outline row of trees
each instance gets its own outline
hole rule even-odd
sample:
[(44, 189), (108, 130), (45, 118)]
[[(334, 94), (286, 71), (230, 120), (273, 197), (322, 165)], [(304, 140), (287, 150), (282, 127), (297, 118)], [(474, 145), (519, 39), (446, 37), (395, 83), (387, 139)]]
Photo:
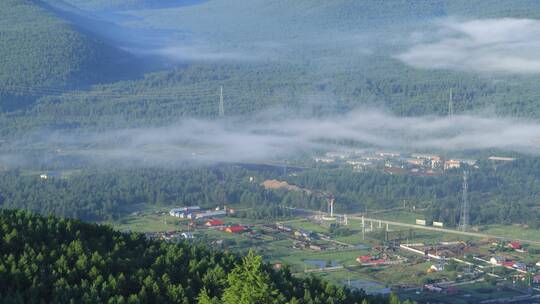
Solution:
[(227, 252), (212, 251), (203, 247), (184, 243), (175, 244), (148, 240), (139, 234), (124, 234), (114, 231), (109, 227), (52, 217), (43, 217), (20, 211), (1, 209), (0, 217), (0, 301), (4, 303), (198, 303), (204, 304), (213, 303), (244, 304), (253, 303), (389, 303), (399, 303), (398, 299), (367, 298), (364, 293), (332, 285), (313, 277), (302, 279), (293, 277), (287, 268), (276, 272), (258, 256), (251, 253), (242, 258)]

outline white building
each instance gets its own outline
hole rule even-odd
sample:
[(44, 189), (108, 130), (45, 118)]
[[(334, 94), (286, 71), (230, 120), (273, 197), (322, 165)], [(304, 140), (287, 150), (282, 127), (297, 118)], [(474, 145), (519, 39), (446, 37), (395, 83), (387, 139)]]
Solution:
[(316, 159), (315, 157), (315, 161), (319, 163), (319, 162), (322, 163), (333, 163), (335, 160), (332, 158), (321, 158), (317, 157)]
[(180, 235), (185, 239), (194, 239), (194, 235), (190, 232), (184, 232)]
[(184, 207), (174, 208), (170, 210), (169, 214), (174, 217), (185, 218), (186, 218), (187, 214), (191, 213), (194, 211), (199, 211), (201, 208), (198, 206), (186, 206), (188, 207)]
[(196, 219), (204, 218), (222, 216), (224, 216), (228, 213), (224, 210), (220, 210), (216, 211), (210, 211), (197, 213), (195, 216)]
[(493, 265), (498, 265), (503, 264), (501, 263), (505, 261), (505, 259), (503, 257), (499, 256), (495, 256), (490, 258), (490, 263)]
[(441, 264), (435, 264), (430, 267), (430, 270), (435, 272), (439, 272), (444, 270), (444, 266)]
[(516, 158), (506, 157), (491, 156), (487, 158), (489, 159), (487, 160), (498, 161), (504, 161), (508, 162), (516, 160)]

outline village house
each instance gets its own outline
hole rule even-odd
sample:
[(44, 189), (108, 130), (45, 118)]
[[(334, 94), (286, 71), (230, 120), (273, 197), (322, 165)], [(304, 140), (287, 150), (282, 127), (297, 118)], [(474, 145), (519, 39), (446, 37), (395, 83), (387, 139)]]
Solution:
[(459, 169), (461, 166), (461, 162), (458, 160), (448, 160), (444, 162), (444, 170), (457, 169)]
[(224, 222), (222, 220), (216, 219), (212, 219), (208, 221), (205, 224), (205, 226), (211, 227), (222, 226), (224, 225)]
[(212, 217), (223, 216), (227, 215), (227, 211), (225, 210), (218, 210), (216, 211), (212, 211), (200, 212), (195, 215), (195, 218), (198, 219)]
[(444, 266), (441, 264), (434, 264), (433, 266), (432, 264), (428, 270), (428, 272), (439, 272), (444, 270)]
[(516, 269), (526, 271), (527, 267), (525, 263), (521, 262), (517, 262), (513, 264), (512, 267)]
[(503, 257), (499, 256), (495, 256), (490, 258), (490, 263), (493, 265), (500, 265), (506, 260)]
[(425, 160), (424, 159), (414, 158), (409, 158), (404, 160), (409, 164), (417, 166), (423, 166), (425, 164)]
[(233, 233), (240, 233), (245, 231), (245, 227), (238, 225), (236, 226), (230, 226), (225, 229), (226, 232)]
[(522, 249), (522, 244), (520, 242), (514, 241), (516, 242), (512, 242), (507, 245), (507, 247), (515, 250), (518, 250)]

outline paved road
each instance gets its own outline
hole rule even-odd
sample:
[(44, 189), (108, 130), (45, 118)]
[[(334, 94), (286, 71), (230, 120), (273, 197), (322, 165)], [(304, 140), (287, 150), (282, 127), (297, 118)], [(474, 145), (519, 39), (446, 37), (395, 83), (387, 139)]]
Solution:
[[(387, 224), (393, 226), (403, 227), (410, 228), (426, 230), (444, 233), (454, 234), (468, 236), (483, 238), (508, 239), (508, 237), (499, 236), (481, 233), (463, 231), (445, 228), (440, 228), (429, 226), (425, 226), (405, 223), (393, 221), (371, 218), (364, 218), (365, 222), (366, 221), (380, 222), (385, 225)], [(519, 241), (525, 243), (540, 244), (540, 241), (531, 240), (523, 239), (516, 239)], [(361, 220), (363, 218), (358, 215), (348, 215), (348, 218), (351, 219)]]
[[(385, 225), (387, 224), (393, 226), (409, 228), (425, 230), (451, 234), (461, 235), (482, 238), (506, 239), (510, 239), (519, 241), (525, 243), (535, 244), (540, 245), (540, 241), (531, 240), (523, 239), (515, 239), (507, 237), (480, 233), (463, 231), (445, 228), (440, 228), (429, 226), (425, 226), (393, 221), (371, 218), (364, 217), (364, 220), (368, 222), (380, 222)], [(314, 215), (321, 214), (321, 212), (306, 209), (289, 208), (313, 214)], [(362, 220), (361, 214), (347, 214), (348, 219)], [(337, 216), (344, 216), (342, 215), (334, 214)], [(327, 215), (327, 213), (322, 212), (324, 214)]]

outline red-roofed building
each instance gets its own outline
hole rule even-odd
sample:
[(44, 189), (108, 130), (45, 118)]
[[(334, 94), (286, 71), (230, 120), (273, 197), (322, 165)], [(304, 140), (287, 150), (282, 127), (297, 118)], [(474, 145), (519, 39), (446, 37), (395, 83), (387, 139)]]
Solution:
[(522, 247), (521, 243), (516, 241), (517, 242), (512, 242), (508, 244), (508, 247), (513, 249), (516, 250), (521, 249)]
[(245, 228), (242, 226), (232, 226), (228, 227), (224, 230), (230, 233), (239, 233), (245, 231)]
[(224, 222), (218, 219), (214, 219), (207, 221), (205, 224), (205, 225), (210, 227), (221, 226), (225, 223)]
[(512, 268), (514, 264), (514, 262), (512, 261), (504, 261), (506, 262), (502, 262), (501, 265), (507, 267)]
[(372, 257), (367, 255), (363, 255), (365, 256), (358, 256), (356, 260), (359, 263), (366, 263), (371, 261)]

